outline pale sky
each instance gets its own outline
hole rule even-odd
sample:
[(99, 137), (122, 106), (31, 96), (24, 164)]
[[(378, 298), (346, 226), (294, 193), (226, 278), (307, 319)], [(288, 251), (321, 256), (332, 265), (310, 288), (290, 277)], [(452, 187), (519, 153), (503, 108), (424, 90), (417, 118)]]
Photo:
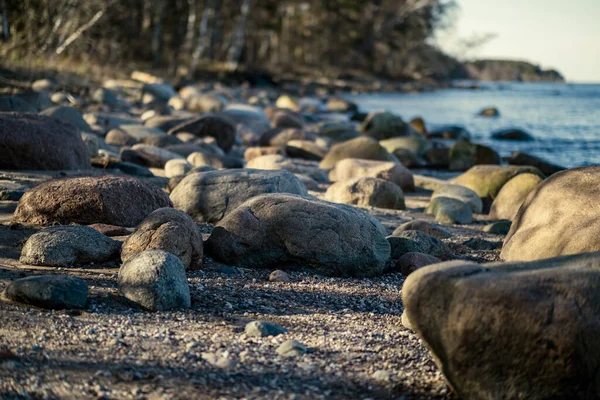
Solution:
[(475, 34), (479, 35), (491, 33), (497, 36), (475, 53), (469, 54), (469, 58), (486, 58), (517, 59), (529, 61), (547, 68), (555, 68), (571, 82), (600, 82), (600, 0), (458, 0), (460, 7), (453, 30), (439, 34), (438, 42), (443, 49), (460, 57), (464, 55), (456, 54), (458, 38), (468, 38)]

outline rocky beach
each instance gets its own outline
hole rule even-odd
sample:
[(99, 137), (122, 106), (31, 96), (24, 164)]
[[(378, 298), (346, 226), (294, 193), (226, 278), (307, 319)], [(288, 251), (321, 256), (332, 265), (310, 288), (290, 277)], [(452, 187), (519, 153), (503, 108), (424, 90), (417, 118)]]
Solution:
[[(518, 144), (536, 140), (528, 130), (510, 126), (490, 133), (490, 139), (515, 148), (509, 157), (473, 139), (468, 126), (431, 127), (424, 118), (404, 119), (391, 110), (366, 112), (346, 94), (329, 87), (284, 84), (277, 86), (227, 85), (213, 81), (178, 84), (138, 71), (128, 78), (106, 80), (76, 90), (58, 80), (44, 79), (4, 90), (0, 98), (0, 397), (4, 399), (500, 399), (600, 398), (599, 308), (600, 264), (597, 194), (599, 167), (568, 168), (519, 150)], [(497, 118), (502, 108), (472, 109), (481, 118)]]

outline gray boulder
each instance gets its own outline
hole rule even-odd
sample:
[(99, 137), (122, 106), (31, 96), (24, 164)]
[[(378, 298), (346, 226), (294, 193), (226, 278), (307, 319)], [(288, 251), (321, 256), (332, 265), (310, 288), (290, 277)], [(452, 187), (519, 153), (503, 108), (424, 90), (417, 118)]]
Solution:
[(483, 208), (483, 204), (481, 199), (476, 192), (466, 187), (459, 185), (449, 184), (439, 188), (435, 190), (431, 196), (432, 200), (438, 197), (444, 197), (456, 199), (464, 203), (468, 204), (471, 208), (473, 213), (477, 213), (478, 214), (482, 213)]
[(328, 188), (325, 194), (324, 199), (331, 202), (355, 205), (361, 207), (374, 207), (392, 209), (405, 209), (404, 193), (396, 184), (379, 178), (364, 177), (335, 183)]
[(91, 132), (92, 130), (88, 123), (84, 119), (82, 113), (77, 109), (73, 107), (69, 106), (55, 106), (46, 109), (41, 112), (41, 116), (42, 115), (53, 117), (69, 123), (73, 125), (83, 132)]
[(121, 260), (125, 262), (136, 254), (149, 250), (158, 249), (166, 251), (175, 255), (180, 258), (186, 269), (198, 269), (202, 267), (203, 247), (202, 237), (194, 221), (182, 211), (171, 208), (161, 208), (152, 213), (137, 227), (135, 232), (127, 238), (122, 247)]
[(267, 193), (288, 193), (302, 195), (307, 195), (306, 188), (292, 173), (285, 171), (269, 171), (246, 169), (242, 170), (228, 170), (189, 174), (174, 188), (171, 194), (171, 198), (175, 207), (185, 212), (198, 221), (213, 223), (217, 222), (223, 218), (230, 212), (250, 198)]
[(100, 264), (118, 259), (121, 243), (110, 238), (89, 227), (72, 225), (46, 228), (28, 238), (21, 252), (20, 262), (24, 264), (63, 267), (77, 265)]
[(157, 311), (162, 311), (191, 307), (190, 293), (184, 266), (180, 259), (173, 254), (160, 250), (150, 250), (135, 255), (120, 267), (118, 278), (119, 291), (128, 299), (147, 309)]
[(40, 276), (32, 276), (16, 280), (10, 283), (4, 292), (4, 297), (13, 301), (48, 309), (78, 309), (85, 308), (88, 296), (88, 286), (85, 281), (79, 278), (75, 277), (60, 275), (44, 275)]
[(458, 396), (467, 399), (591, 399), (600, 397), (600, 376), (597, 372), (600, 364), (600, 254), (595, 253), (557, 258), (529, 263), (500, 263), (480, 265), (461, 261), (450, 262), (422, 268), (411, 274), (404, 283), (402, 294), (405, 310), (413, 329), (430, 350), (435, 361)]
[(391, 257), (393, 260), (397, 260), (408, 253), (421, 253), (442, 259), (447, 259), (452, 256), (452, 252), (446, 244), (437, 238), (430, 236), (420, 231), (412, 230), (400, 232), (393, 236), (388, 236), (387, 239), (390, 244), (391, 250)]
[(350, 206), (287, 194), (269, 194), (252, 198), (238, 207), (217, 224), (206, 244), (207, 253), (217, 260), (226, 263), (250, 268), (289, 269), (306, 269), (333, 276), (375, 276), (382, 273), (389, 258), (390, 247), (385, 238), (384, 228), (372, 217), (358, 209)]

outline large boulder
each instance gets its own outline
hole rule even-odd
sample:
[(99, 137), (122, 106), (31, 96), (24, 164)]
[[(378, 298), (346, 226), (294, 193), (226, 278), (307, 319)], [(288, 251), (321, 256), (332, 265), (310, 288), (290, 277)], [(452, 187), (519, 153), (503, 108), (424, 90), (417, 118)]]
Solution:
[(120, 242), (114, 240), (87, 226), (68, 225), (68, 226), (50, 227), (42, 230), (29, 237), (21, 252), (20, 262), (24, 264), (63, 267), (77, 265), (100, 264), (118, 259), (121, 246)]
[(54, 118), (32, 114), (20, 113), (0, 113), (0, 169), (45, 170), (65, 170), (90, 168), (90, 154), (77, 128), (70, 124)]
[(236, 132), (236, 127), (234, 122), (226, 115), (222, 113), (220, 114), (210, 114), (182, 122), (169, 130), (168, 133), (174, 135), (183, 132), (187, 132), (199, 137), (214, 137), (218, 146), (225, 151), (229, 151), (235, 142)]
[(189, 308), (191, 304), (191, 297), (184, 266), (181, 260), (173, 254), (160, 250), (150, 250), (135, 255), (121, 266), (118, 276), (118, 284), (120, 292), (128, 299), (149, 310), (162, 311), (185, 308)]
[(76, 277), (60, 275), (43, 275), (39, 276), (31, 276), (15, 280), (8, 285), (4, 292), (4, 297), (10, 300), (21, 303), (49, 309), (60, 309), (85, 308), (88, 296), (88, 287), (85, 281)]
[(513, 220), (523, 202), (530, 192), (534, 190), (543, 179), (537, 175), (528, 173), (524, 173), (516, 176), (507, 182), (502, 188), (493, 202), (489, 214), (492, 219), (499, 219)]
[(468, 204), (472, 209), (472, 213), (482, 213), (483, 206), (481, 199), (476, 192), (464, 186), (451, 184), (447, 184), (437, 189), (433, 192), (431, 196), (431, 200), (437, 197), (444, 197), (453, 198), (459, 200), (464, 203)]
[(218, 222), (237, 207), (250, 198), (267, 193), (288, 193), (302, 195), (307, 195), (306, 187), (292, 173), (285, 171), (273, 171), (246, 169), (242, 170), (228, 170), (189, 174), (174, 189), (171, 194), (171, 198), (176, 208), (181, 210), (192, 216), (195, 220), (212, 223)]
[(152, 213), (137, 227), (135, 232), (127, 238), (122, 247), (121, 258), (124, 263), (135, 255), (148, 250), (159, 249), (173, 254), (180, 258), (186, 269), (198, 269), (202, 267), (203, 247), (202, 237), (194, 221), (182, 211), (171, 208), (161, 208)]
[(391, 182), (397, 185), (406, 191), (414, 191), (414, 179), (412, 173), (405, 167), (399, 163), (375, 161), (348, 158), (338, 162), (329, 174), (329, 178), (332, 182), (341, 181), (364, 177), (369, 177), (383, 179)]
[(503, 185), (517, 175), (524, 173), (531, 173), (543, 177), (543, 175), (536, 167), (520, 166), (507, 166), (485, 165), (478, 165), (473, 167), (453, 180), (452, 183), (466, 187), (474, 191), (483, 199), (495, 199)]
[(364, 134), (377, 140), (382, 140), (395, 137), (406, 136), (417, 134), (410, 125), (404, 122), (401, 117), (390, 112), (385, 112), (377, 111), (369, 114), (359, 128)]
[(136, 226), (153, 211), (159, 208), (173, 206), (168, 196), (157, 187), (145, 184), (135, 178), (109, 176), (99, 177), (80, 177), (51, 180), (43, 183), (26, 192), (21, 199), (14, 214), (14, 222), (20, 222), (47, 225), (57, 224), (66, 225), (74, 223), (85, 225), (100, 223), (130, 227)]
[(363, 177), (335, 183), (328, 188), (325, 194), (324, 199), (331, 202), (355, 205), (361, 207), (374, 207), (392, 209), (405, 209), (404, 195), (400, 187), (393, 183), (379, 178)]
[(597, 223), (600, 213), (596, 204), (600, 182), (600, 167), (583, 167), (557, 173), (538, 185), (526, 198), (514, 219), (509, 234), (506, 236), (501, 254), (502, 259), (510, 261), (520, 260), (525, 261), (549, 258), (562, 255), (600, 251), (600, 224)]
[(385, 230), (374, 218), (354, 207), (286, 194), (269, 194), (250, 199), (225, 217), (215, 228), (206, 244), (207, 253), (217, 260), (229, 264), (252, 268), (282, 269), (283, 267), (294, 269), (309, 269), (326, 275), (339, 276), (376, 276), (383, 273), (390, 254), (390, 247), (385, 238)]
[(80, 130), (85, 132), (89, 132), (92, 130), (88, 123), (84, 119), (82, 113), (77, 109), (73, 107), (69, 106), (55, 106), (42, 111), (41, 114), (47, 116), (53, 117), (62, 120), (71, 124), (78, 128)]
[(31, 104), (24, 100), (16, 96), (0, 96), (0, 112), (20, 112), (35, 113), (38, 111)]
[(367, 137), (360, 137), (341, 143), (335, 144), (321, 162), (319, 167), (326, 169), (334, 167), (337, 162), (346, 159), (351, 158), (371, 160), (382, 161), (397, 161), (393, 156), (374, 139)]
[(600, 329), (600, 254), (594, 253), (529, 263), (479, 264), (458, 261), (428, 266), (413, 272), (404, 283), (402, 294), (405, 311), (413, 329), (430, 350), (436, 363), (458, 396), (467, 399), (588, 399), (600, 397), (600, 338), (597, 333)]

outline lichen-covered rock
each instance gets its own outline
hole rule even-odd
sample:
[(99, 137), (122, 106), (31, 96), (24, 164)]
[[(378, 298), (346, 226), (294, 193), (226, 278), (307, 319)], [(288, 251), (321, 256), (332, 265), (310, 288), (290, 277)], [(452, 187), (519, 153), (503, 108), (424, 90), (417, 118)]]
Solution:
[(269, 194), (252, 198), (237, 208), (217, 224), (206, 244), (206, 252), (217, 260), (226, 263), (251, 268), (279, 269), (283, 268), (312, 270), (326, 275), (339, 276), (376, 276), (383, 273), (390, 251), (383, 227), (372, 217), (358, 209), (350, 206), (287, 194)]
[(149, 310), (162, 311), (191, 307), (191, 300), (190, 293), (184, 266), (180, 259), (173, 254), (160, 250), (150, 250), (135, 255), (121, 266), (118, 276), (118, 286), (121, 293), (128, 299)]
[(399, 186), (391, 182), (378, 178), (362, 177), (344, 181), (336, 182), (328, 188), (325, 194), (324, 199), (331, 202), (355, 205), (361, 207), (374, 207), (392, 209), (405, 209), (404, 194)]
[(272, 171), (245, 169), (243, 170), (228, 170), (189, 174), (175, 187), (171, 194), (171, 198), (176, 208), (180, 209), (199, 221), (213, 223), (217, 222), (245, 201), (255, 196), (268, 193), (287, 193), (303, 195), (307, 195), (306, 188), (292, 173), (285, 171)]
[(25, 113), (0, 113), (0, 169), (45, 170), (65, 170), (90, 168), (90, 154), (77, 128), (66, 122), (49, 117)]
[(202, 267), (203, 247), (202, 238), (194, 221), (182, 211), (171, 208), (162, 208), (153, 212), (137, 227), (135, 232), (127, 238), (122, 247), (121, 258), (124, 263), (135, 255), (148, 250), (159, 249), (173, 254), (180, 258), (186, 269), (198, 269)]
[(71, 225), (46, 228), (30, 236), (23, 247), (19, 261), (24, 264), (63, 267), (77, 265), (100, 264), (118, 259), (121, 243), (106, 236), (94, 229), (86, 226)]
[(599, 397), (600, 377), (597, 372), (600, 361), (600, 338), (597, 333), (600, 329), (600, 260), (598, 252), (527, 263), (500, 263), (480, 265), (463, 261), (457, 261), (424, 267), (411, 274), (404, 283), (402, 294), (405, 311), (413, 329), (431, 352), (435, 361), (458, 396), (467, 399), (587, 399)]
[(51, 180), (43, 183), (27, 191), (22, 197), (14, 214), (13, 221), (44, 225), (60, 224), (65, 225), (74, 223), (85, 225), (100, 223), (130, 227), (136, 226), (153, 211), (159, 208), (173, 206), (168, 196), (157, 187), (145, 184), (135, 178), (109, 176), (99, 177), (80, 177)]

